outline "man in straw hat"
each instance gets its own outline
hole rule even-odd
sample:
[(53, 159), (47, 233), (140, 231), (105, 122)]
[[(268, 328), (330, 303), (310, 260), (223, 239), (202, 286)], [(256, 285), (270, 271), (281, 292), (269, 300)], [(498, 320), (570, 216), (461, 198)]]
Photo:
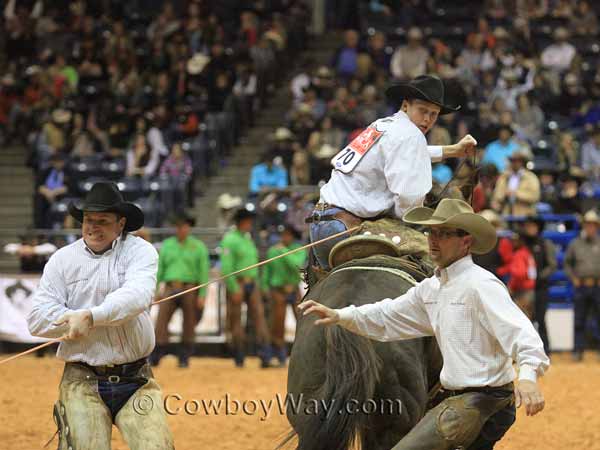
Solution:
[(597, 234), (600, 227), (600, 218), (595, 210), (590, 210), (583, 215), (581, 235), (570, 243), (567, 249), (564, 261), (564, 271), (571, 280), (575, 288), (574, 309), (574, 330), (575, 338), (573, 360), (582, 362), (585, 345), (585, 331), (588, 315), (595, 306), (597, 310), (596, 314), (600, 316), (600, 239)]
[[(79, 208), (74, 204), (69, 205), (69, 213), (82, 224), (82, 238), (56, 252), (47, 263), (34, 297), (32, 310), (28, 317), (29, 331), (36, 336), (64, 339), (59, 346), (57, 356), (66, 362), (54, 414), (59, 430), (59, 449), (110, 450), (112, 425), (116, 424), (131, 449), (174, 449), (173, 440), (161, 404), (162, 394), (146, 359), (154, 347), (154, 332), (149, 310), (155, 292), (158, 255), (151, 243), (128, 233), (143, 227), (144, 214), (137, 206), (124, 200), (116, 185), (110, 182), (98, 182), (91, 188)], [(141, 414), (136, 408), (136, 398), (148, 398), (147, 404), (155, 405)]]
[[(314, 323), (326, 325), (337, 324), (355, 333), (377, 340), (386, 341), (436, 336), (444, 361), (439, 380), (447, 398), (428, 412), (420, 422), (393, 449), (434, 450), (462, 448), (491, 449), (515, 421), (515, 395), (517, 405), (524, 402), (528, 415), (534, 415), (544, 408), (544, 400), (536, 380), (549, 367), (549, 361), (543, 350), (543, 345), (532, 324), (510, 298), (507, 288), (491, 273), (473, 263), (471, 254), (484, 254), (494, 247), (497, 238), (493, 226), (462, 200), (443, 199), (435, 209), (417, 207), (407, 212), (402, 219), (406, 222), (427, 227), (430, 256), (436, 265), (435, 275), (417, 284), (403, 296), (357, 307), (353, 306), (335, 310), (309, 300), (299, 305), (304, 314), (315, 313), (321, 318)], [(513, 358), (519, 367), (519, 385), (514, 389)]]
[[(310, 230), (311, 241), (319, 240), (349, 228), (365, 219), (373, 219), (383, 215), (401, 216), (409, 207), (421, 205), (426, 195), (432, 189), (432, 173), (431, 162), (450, 157), (466, 156), (477, 143), (469, 134), (457, 144), (444, 147), (438, 146), (427, 147), (425, 135), (434, 125), (438, 116), (458, 111), (460, 107), (453, 107), (446, 104), (444, 83), (438, 77), (423, 75), (407, 83), (392, 85), (386, 92), (390, 99), (401, 106), (399, 111), (392, 116), (376, 120), (346, 147), (330, 160), (333, 167), (330, 181), (321, 188), (320, 199), (312, 216), (306, 220), (312, 224)], [(316, 261), (321, 268), (328, 269), (328, 253), (341, 238), (316, 246), (313, 251)]]

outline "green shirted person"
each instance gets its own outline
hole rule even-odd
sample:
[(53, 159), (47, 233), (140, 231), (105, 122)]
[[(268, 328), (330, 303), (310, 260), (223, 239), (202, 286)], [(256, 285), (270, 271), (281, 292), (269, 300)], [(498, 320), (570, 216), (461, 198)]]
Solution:
[[(159, 290), (158, 297), (169, 296), (207, 282), (209, 277), (210, 262), (209, 255), (206, 245), (198, 239), (190, 235), (190, 229), (195, 223), (194, 218), (182, 213), (173, 218), (172, 222), (176, 229), (176, 235), (165, 240), (160, 248), (157, 276), (157, 282), (160, 286), (164, 282), (164, 289)], [(160, 360), (167, 352), (168, 338), (168, 324), (176, 308), (181, 306), (183, 313), (183, 327), (182, 344), (178, 353), (180, 367), (189, 367), (189, 358), (193, 353), (195, 333), (195, 328), (202, 316), (205, 302), (206, 286), (197, 291), (193, 291), (181, 296), (173, 301), (161, 303), (155, 329), (157, 345), (150, 359), (153, 366), (158, 364)]]
[[(268, 293), (271, 303), (271, 335), (275, 354), (281, 366), (286, 365), (287, 351), (284, 338), (286, 307), (289, 302), (293, 307), (295, 316), (297, 317), (296, 305), (299, 301), (300, 295), (301, 268), (305, 265), (307, 254), (306, 250), (299, 250), (265, 265), (262, 272), (261, 285), (263, 291)], [(298, 248), (302, 246), (297, 242), (301, 235), (292, 227), (288, 225), (282, 230), (280, 242), (268, 249), (267, 259), (273, 258)]]
[[(243, 301), (247, 302), (249, 317), (253, 318), (259, 343), (259, 356), (261, 360), (261, 368), (269, 367), (271, 356), (270, 339), (258, 282), (258, 269), (254, 268), (226, 279), (227, 297), (227, 320), (231, 333), (235, 364), (239, 367), (243, 367), (245, 355), (245, 333), (241, 321), (241, 307)], [(235, 228), (225, 234), (220, 244), (221, 252), (221, 271), (223, 276), (258, 263), (258, 251), (250, 233), (253, 227), (254, 213), (245, 209), (239, 209), (233, 217)]]

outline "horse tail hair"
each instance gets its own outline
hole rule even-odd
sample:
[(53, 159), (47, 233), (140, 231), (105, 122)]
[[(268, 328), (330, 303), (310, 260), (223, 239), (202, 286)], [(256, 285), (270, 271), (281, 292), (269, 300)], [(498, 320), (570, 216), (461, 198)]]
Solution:
[[(379, 377), (381, 362), (371, 342), (367, 339), (352, 333), (338, 326), (330, 326), (325, 328), (326, 357), (324, 370), (325, 378), (324, 383), (310, 396), (319, 402), (319, 414), (306, 414), (298, 424), (296, 431), (300, 439), (298, 450), (347, 450), (361, 441), (361, 432), (367, 425), (368, 416), (361, 411), (366, 402), (373, 398)], [(327, 412), (323, 406), (327, 404)]]

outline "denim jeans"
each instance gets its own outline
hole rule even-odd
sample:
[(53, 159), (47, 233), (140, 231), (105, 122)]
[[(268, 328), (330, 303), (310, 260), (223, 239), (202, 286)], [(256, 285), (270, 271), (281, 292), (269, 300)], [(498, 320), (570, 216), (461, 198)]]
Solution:
[[(585, 333), (588, 314), (595, 312), (597, 321), (600, 322), (600, 288), (594, 287), (580, 287), (576, 289), (574, 300), (574, 326), (575, 338), (574, 351), (583, 351), (585, 347)], [(596, 311), (593, 311), (595, 306)]]
[[(314, 242), (344, 231), (347, 229), (344, 223), (339, 220), (328, 220), (324, 221), (318, 221), (311, 223), (310, 230), (310, 241)], [(348, 237), (348, 235), (344, 235), (313, 247), (312, 252), (319, 266), (326, 270), (330, 270), (328, 258), (332, 248), (340, 241)], [(312, 215), (320, 217), (335, 214), (342, 210), (339, 208), (330, 208), (323, 211), (314, 211)]]

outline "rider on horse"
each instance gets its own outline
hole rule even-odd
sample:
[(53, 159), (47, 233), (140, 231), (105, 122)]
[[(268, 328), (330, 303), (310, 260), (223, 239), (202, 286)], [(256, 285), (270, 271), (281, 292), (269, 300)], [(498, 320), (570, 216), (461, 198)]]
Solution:
[[(431, 162), (451, 157), (462, 157), (471, 153), (477, 142), (468, 134), (458, 144), (447, 146), (427, 146), (425, 135), (434, 125), (439, 115), (456, 112), (461, 108), (446, 105), (444, 82), (435, 76), (422, 75), (407, 83), (392, 85), (386, 92), (388, 98), (401, 106), (397, 114), (375, 121), (347, 146), (331, 159), (333, 169), (330, 181), (321, 188), (319, 202), (306, 222), (311, 223), (310, 236), (312, 242), (319, 240), (348, 229), (367, 219), (372, 220), (384, 216), (400, 217), (410, 207), (421, 205), (426, 195), (432, 189), (432, 173)], [(323, 269), (329, 270), (328, 255), (335, 244), (345, 237), (328, 241), (313, 248), (314, 262)]]

